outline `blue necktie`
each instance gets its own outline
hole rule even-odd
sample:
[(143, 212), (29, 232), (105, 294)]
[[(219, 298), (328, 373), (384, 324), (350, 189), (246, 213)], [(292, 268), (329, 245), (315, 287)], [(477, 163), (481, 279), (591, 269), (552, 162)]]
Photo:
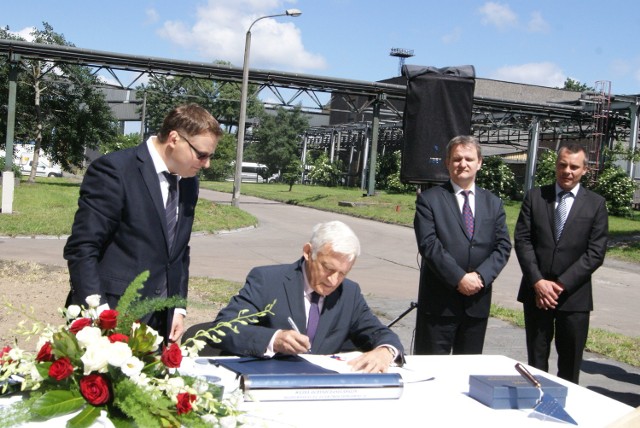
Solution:
[(177, 226), (177, 219), (178, 197), (177, 187), (178, 177), (165, 171), (163, 173), (169, 183), (169, 189), (167, 201), (165, 207), (165, 211), (167, 226), (167, 240), (169, 244), (169, 249), (171, 250), (174, 242)]
[(469, 197), (470, 191), (464, 190), (460, 193), (462, 193), (464, 197), (464, 202), (462, 212), (464, 222), (469, 238), (472, 238), (474, 233), (474, 219), (469, 203)]
[(312, 344), (318, 327), (319, 317), (320, 316), (318, 303), (319, 301), (320, 295), (314, 291), (311, 294), (311, 303), (308, 317), (307, 330), (307, 336)]

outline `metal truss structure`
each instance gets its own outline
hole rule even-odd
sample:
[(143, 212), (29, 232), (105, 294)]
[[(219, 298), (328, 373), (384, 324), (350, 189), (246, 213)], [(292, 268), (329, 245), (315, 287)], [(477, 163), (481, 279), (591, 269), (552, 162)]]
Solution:
[[(540, 142), (552, 146), (569, 139), (591, 142), (590, 151), (597, 153), (614, 139), (628, 141), (629, 147), (636, 148), (638, 132), (638, 114), (639, 96), (604, 97), (604, 90), (591, 94), (574, 93), (568, 98), (565, 91), (537, 87), (476, 79), (490, 84), (503, 83), (508, 89), (503, 93), (487, 84), (484, 90), (477, 83), (474, 98), (471, 132), (477, 136), (485, 146), (498, 146), (516, 151), (534, 153)], [(332, 115), (330, 125), (308, 129), (302, 142), (303, 158), (309, 149), (330, 151), (332, 160), (335, 156), (347, 156), (352, 163), (356, 151), (365, 151), (356, 169), (362, 173), (362, 182), (367, 181), (363, 171), (367, 168), (367, 149), (371, 147), (373, 163), (379, 145), (382, 152), (400, 149), (402, 144), (402, 116), (406, 87), (401, 77), (379, 82), (371, 82), (253, 69), (249, 73), (249, 82), (257, 87), (258, 93), (268, 89), (280, 106), (291, 107), (306, 102), (311, 104), (305, 108)], [(92, 68), (94, 75), (104, 71), (117, 83), (109, 86), (131, 92), (145, 75), (160, 75), (240, 85), (243, 69), (227, 65), (156, 58), (89, 50), (66, 46), (40, 44), (10, 40), (0, 40), (0, 53), (13, 63), (24, 59), (83, 65)], [(545, 97), (559, 96), (563, 99), (548, 101)], [(332, 98), (328, 103), (320, 100), (328, 95)], [(546, 94), (536, 97), (535, 93), (544, 90)], [(630, 173), (633, 178), (633, 165), (629, 164)], [(122, 75), (130, 76), (126, 82)]]

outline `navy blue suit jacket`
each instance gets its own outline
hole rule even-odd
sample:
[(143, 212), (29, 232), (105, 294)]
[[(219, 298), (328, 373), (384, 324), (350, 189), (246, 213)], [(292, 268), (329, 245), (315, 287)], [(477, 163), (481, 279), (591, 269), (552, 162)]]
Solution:
[(120, 297), (134, 278), (147, 269), (151, 273), (142, 291), (143, 297), (159, 297), (159, 293), (166, 283), (168, 296), (187, 296), (189, 257), (189, 242), (198, 194), (198, 183), (196, 178), (184, 178), (179, 181), (179, 218), (173, 250), (169, 251), (165, 213), (158, 176), (146, 144), (105, 155), (93, 161), (87, 170), (82, 184), (72, 231), (64, 249), (64, 257), (68, 262), (71, 284), (71, 291), (67, 303), (86, 305), (84, 300), (88, 295), (99, 294), (108, 302), (111, 308), (115, 308)]
[(555, 184), (531, 189), (524, 198), (514, 234), (516, 252), (523, 275), (518, 295), (518, 301), (535, 306), (535, 293), (533, 286), (539, 279), (558, 280), (566, 289), (559, 297), (557, 311), (591, 311), (593, 307), (592, 285), (591, 280), (592, 273), (603, 263), (607, 247), (608, 235), (608, 217), (605, 198), (581, 186), (568, 215), (560, 240), (556, 242), (554, 236)]
[[(424, 313), (437, 316), (459, 316), (465, 314), (478, 318), (485, 318), (489, 316), (491, 299), (491, 285), (508, 261), (512, 247), (506, 224), (506, 217), (501, 199), (490, 192), (476, 186), (475, 200), (474, 235), (472, 239), (468, 237), (452, 184), (448, 182), (441, 186), (433, 187), (422, 192), (417, 199), (414, 226), (419, 251), (423, 258), (419, 290), (418, 309)], [(457, 291), (457, 285), (465, 274), (476, 271), (480, 274), (485, 284), (484, 289), (472, 296), (465, 296)]]
[[(274, 314), (259, 318), (257, 323), (244, 326), (238, 325), (239, 335), (228, 331), (218, 346), (225, 351), (236, 355), (263, 356), (274, 333), (279, 329), (290, 330), (287, 318), (291, 317), (302, 333), (306, 334), (306, 316), (304, 298), (303, 258), (293, 264), (258, 267), (251, 270), (242, 289), (218, 315), (214, 323), (235, 319), (241, 310), (247, 309), (249, 314), (261, 311), (270, 303), (276, 302), (272, 310)], [(402, 354), (403, 348), (398, 336), (380, 322), (367, 305), (357, 283), (345, 279), (338, 289), (325, 298), (311, 352), (315, 354), (332, 354), (337, 352), (354, 350), (353, 346), (362, 351), (367, 351), (384, 344), (393, 346)]]

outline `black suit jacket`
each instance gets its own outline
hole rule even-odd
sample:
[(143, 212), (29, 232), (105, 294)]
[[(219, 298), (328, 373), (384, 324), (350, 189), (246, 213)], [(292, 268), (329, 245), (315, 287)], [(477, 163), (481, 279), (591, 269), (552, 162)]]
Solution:
[(515, 249), (523, 275), (518, 295), (518, 301), (535, 305), (535, 295), (533, 286), (539, 279), (556, 280), (565, 286), (565, 290), (560, 296), (557, 309), (564, 311), (592, 311), (593, 305), (591, 275), (603, 262), (606, 252), (608, 236), (608, 217), (605, 199), (581, 186), (566, 220), (560, 240), (556, 242), (554, 236), (555, 184), (529, 190), (524, 199), (515, 230)]
[[(418, 307), (421, 312), (437, 316), (458, 316), (465, 314), (478, 318), (485, 318), (489, 316), (491, 300), (491, 285), (508, 261), (512, 247), (506, 224), (506, 217), (501, 199), (489, 192), (476, 186), (475, 200), (474, 235), (472, 239), (468, 237), (452, 184), (448, 182), (441, 186), (433, 187), (422, 192), (417, 199), (414, 226), (419, 251), (423, 258), (420, 280)], [(485, 284), (484, 289), (472, 296), (465, 296), (457, 291), (457, 285), (465, 274), (474, 271), (480, 274)]]
[(71, 292), (67, 303), (84, 304), (88, 295), (99, 294), (115, 309), (119, 298), (135, 277), (147, 269), (151, 273), (142, 290), (143, 297), (159, 297), (162, 287), (167, 286), (167, 295), (187, 297), (187, 290), (189, 259), (189, 242), (198, 194), (198, 183), (196, 178), (184, 178), (179, 181), (179, 217), (173, 250), (169, 252), (165, 214), (158, 176), (146, 144), (106, 155), (94, 160), (87, 170), (82, 184), (72, 231), (64, 249), (64, 257), (68, 261), (71, 283)]
[[(242, 289), (218, 315), (214, 324), (236, 318), (241, 310), (248, 310), (249, 314), (261, 311), (270, 303), (276, 302), (272, 310), (274, 314), (259, 318), (257, 324), (237, 325), (240, 333), (227, 332), (218, 346), (227, 352), (238, 355), (263, 356), (274, 333), (279, 329), (291, 330), (287, 318), (291, 317), (302, 333), (306, 334), (306, 316), (304, 298), (303, 258), (293, 264), (258, 267), (251, 270)], [(311, 352), (315, 354), (332, 354), (337, 352), (353, 350), (353, 346), (362, 351), (367, 351), (384, 344), (393, 346), (402, 354), (403, 348), (398, 336), (380, 322), (367, 305), (357, 283), (345, 279), (338, 289), (325, 298)]]

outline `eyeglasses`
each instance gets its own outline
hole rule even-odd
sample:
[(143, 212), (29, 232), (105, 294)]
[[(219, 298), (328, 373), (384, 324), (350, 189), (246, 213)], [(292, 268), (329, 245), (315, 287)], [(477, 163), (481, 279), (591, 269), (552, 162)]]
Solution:
[(197, 159), (200, 161), (203, 161), (207, 159), (211, 160), (214, 156), (214, 153), (205, 153), (200, 151), (193, 146), (187, 138), (178, 133), (178, 136), (182, 139), (188, 144), (195, 154)]

